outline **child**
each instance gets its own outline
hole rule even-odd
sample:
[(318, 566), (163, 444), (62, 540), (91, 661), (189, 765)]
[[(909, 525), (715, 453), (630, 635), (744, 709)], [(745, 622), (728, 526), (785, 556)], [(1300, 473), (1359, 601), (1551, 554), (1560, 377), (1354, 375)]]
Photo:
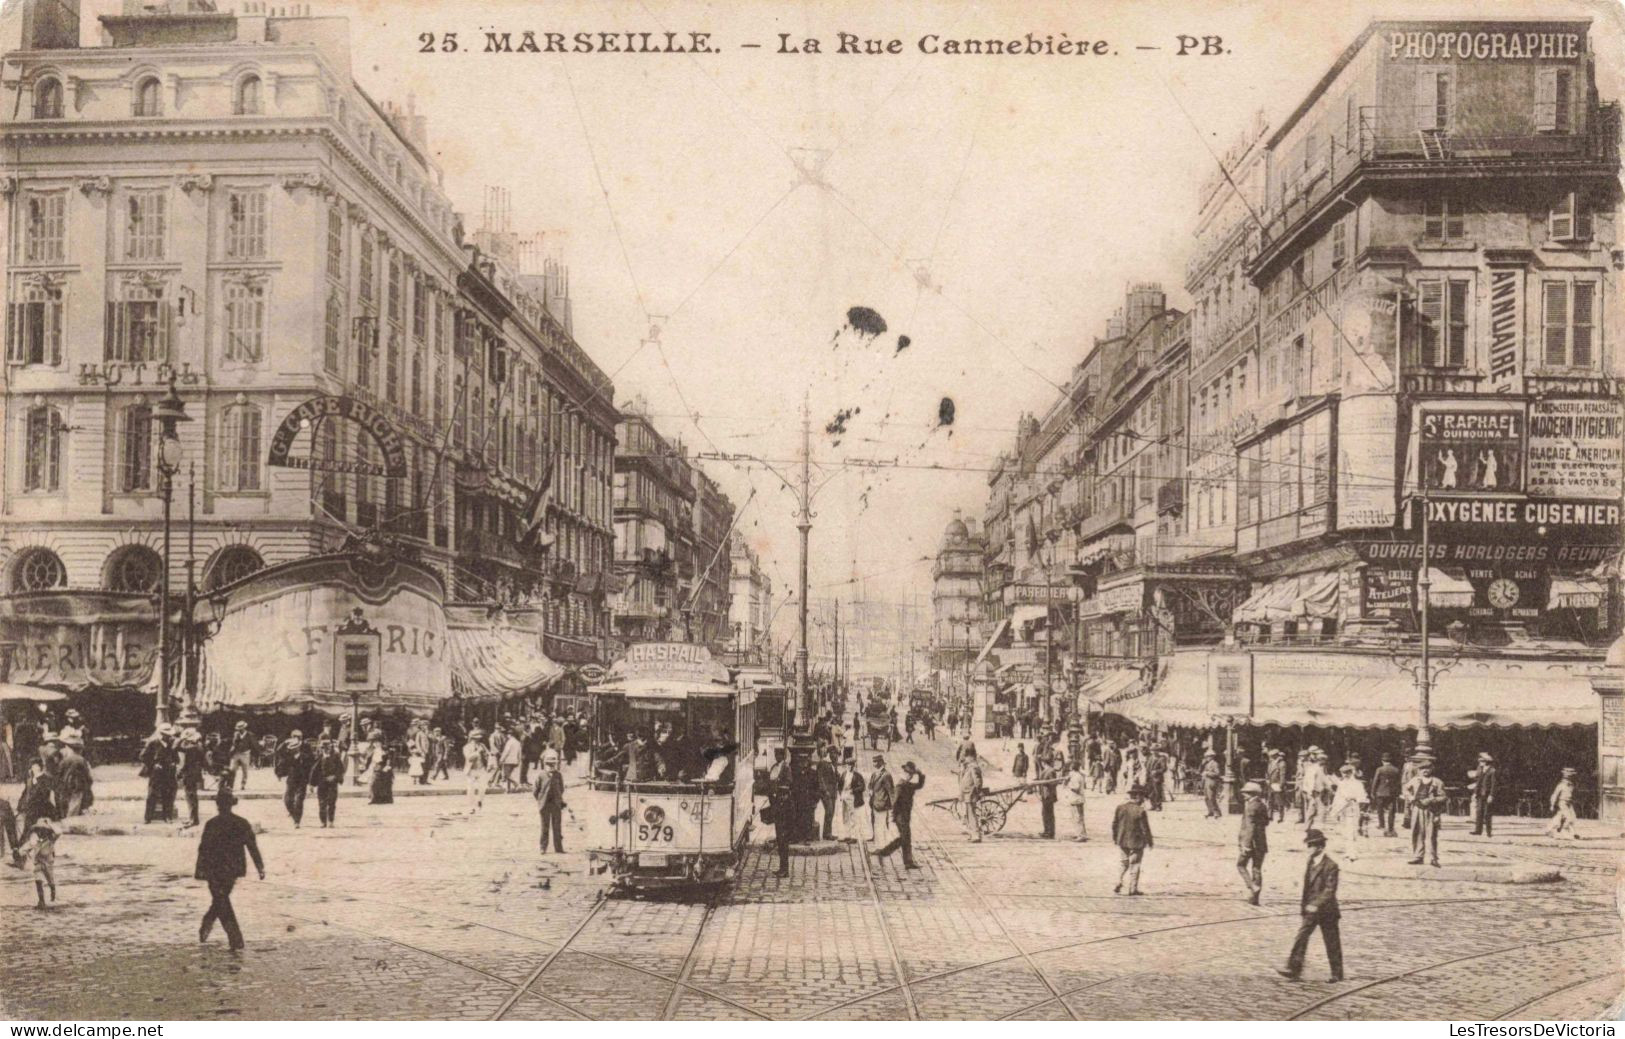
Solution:
[(55, 846), (58, 834), (53, 822), (48, 819), (40, 819), (34, 823), (30, 833), (21, 850), (32, 858), (38, 902), (35, 909), (44, 910), (48, 908), (44, 892), (49, 888), (52, 904), (56, 901), (56, 887), (54, 877)]

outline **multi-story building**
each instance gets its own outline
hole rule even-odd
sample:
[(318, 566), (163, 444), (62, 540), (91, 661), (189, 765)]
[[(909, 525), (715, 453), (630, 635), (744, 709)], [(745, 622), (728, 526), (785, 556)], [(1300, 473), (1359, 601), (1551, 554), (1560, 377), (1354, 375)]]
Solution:
[(949, 674), (961, 674), (980, 647), (980, 634), (983, 629), (984, 554), (986, 550), (984, 538), (973, 531), (972, 526), (956, 511), (946, 527), (932, 567), (932, 624), (930, 666)]
[(615, 571), (622, 587), (614, 610), (615, 635), (624, 642), (684, 637), (683, 612), (694, 578), (695, 541), (693, 515), (697, 496), (693, 467), (680, 444), (673, 444), (658, 432), (641, 397), (622, 406), (614, 458)]
[(729, 637), (731, 650), (738, 659), (759, 663), (765, 662), (770, 656), (771, 625), (774, 614), (772, 580), (761, 564), (761, 559), (744, 534), (737, 531), (730, 536), (730, 570)]
[(695, 493), (692, 527), (694, 534), (694, 574), (687, 598), (691, 604), (689, 621), (692, 639), (714, 646), (719, 653), (731, 644), (732, 632), (729, 622), (730, 610), (732, 556), (728, 540), (735, 520), (735, 511), (732, 503), (710, 476), (697, 466), (692, 469)]
[[(209, 0), (133, 3), (101, 21), (103, 46), (79, 47), (78, 3), (28, 0), (5, 45), (6, 165), (0, 177), (7, 305), (0, 485), (0, 581), (11, 623), (0, 643), (59, 645), (58, 667), (13, 668), (12, 678), (74, 688), (147, 686), (157, 617), (150, 597), (162, 578), (162, 469), (176, 462), (176, 520), (196, 511), (188, 540), (203, 591), (229, 587), (265, 567), (335, 550), (359, 533), (386, 531), (442, 580), (442, 599), (523, 600), (543, 597), (552, 559), (576, 557), (582, 572), (602, 571), (609, 549), (607, 499), (614, 414), (609, 380), (524, 290), (468, 248), (428, 148), (423, 117), (373, 100), (351, 77), (347, 20), (247, 5), (241, 14), (218, 13)], [(599, 466), (558, 482), (552, 552), (515, 547), (551, 451), (562, 474), (598, 450)], [(160, 458), (154, 410), (171, 385), (186, 406), (177, 459)], [(586, 636), (602, 618), (555, 586), (551, 633)], [(88, 666), (111, 639), (131, 666)], [(52, 612), (87, 622), (43, 634), (37, 619)], [(173, 552), (171, 587), (184, 588), (184, 551)]]

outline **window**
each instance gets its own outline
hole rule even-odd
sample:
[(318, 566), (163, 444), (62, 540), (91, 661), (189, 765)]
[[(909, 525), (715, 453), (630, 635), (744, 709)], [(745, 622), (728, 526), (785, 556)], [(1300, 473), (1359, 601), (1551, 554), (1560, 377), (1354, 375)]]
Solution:
[(388, 331), (385, 352), (385, 383), (384, 390), (387, 400), (392, 403), (400, 403), (400, 336), (398, 331), (392, 328)]
[(263, 259), (266, 253), (266, 194), (259, 190), (228, 192), (225, 250), (226, 256), (232, 259)]
[(162, 559), (156, 551), (143, 545), (130, 545), (117, 550), (109, 557), (103, 582), (108, 590), (117, 592), (149, 594), (160, 589), (162, 574)]
[(401, 261), (398, 253), (391, 253), (387, 262), (387, 292), (387, 313), (391, 321), (401, 324), (403, 313), (403, 291)]
[(1290, 384), (1295, 394), (1300, 395), (1307, 395), (1309, 388), (1310, 374), (1308, 370), (1307, 340), (1305, 335), (1300, 335), (1294, 338), (1292, 354), (1293, 369), (1291, 376)]
[(482, 389), (477, 385), (472, 387), (468, 409), (470, 418), (470, 438), (469, 445), (471, 449), (477, 452), (481, 451), (484, 445), (484, 399)]
[(266, 301), (266, 289), (262, 279), (243, 279), (225, 282), (223, 295), (224, 355), (227, 360), (255, 364), (263, 359)]
[(245, 545), (233, 545), (220, 550), (207, 567), (204, 579), (205, 588), (211, 591), (233, 584), (264, 568), (265, 564), (258, 552)]
[(329, 278), (342, 284), (345, 279), (343, 263), (344, 229), (344, 219), (339, 209), (335, 207), (328, 211), (326, 252), (327, 274)]
[(118, 491), (127, 493), (153, 490), (153, 418), (151, 406), (143, 403), (125, 406), (119, 414), (117, 451), (115, 461), (117, 472), (114, 484)]
[(1416, 117), (1419, 130), (1450, 131), (1452, 122), (1453, 76), (1449, 70), (1422, 71), (1417, 74), (1416, 87)]
[(1569, 192), (1560, 200), (1559, 204), (1550, 211), (1548, 227), (1549, 238), (1555, 241), (1567, 241), (1582, 242), (1591, 240), (1593, 223), (1591, 211), (1583, 194), (1579, 192)]
[(30, 192), (25, 195), (22, 262), (32, 264), (65, 262), (65, 213), (67, 201), (67, 191), (49, 192)]
[(1347, 228), (1347, 220), (1339, 219), (1332, 225), (1331, 234), (1331, 265), (1334, 269), (1342, 266), (1346, 260), (1347, 252), (1346, 234)]
[(1459, 367), (1465, 364), (1470, 282), (1465, 279), (1432, 279), (1418, 282), (1419, 295), (1418, 312), (1419, 319), (1417, 363), (1424, 367)]
[(414, 348), (411, 362), (410, 373), (408, 406), (413, 416), (421, 419), (423, 412), (423, 385), (426, 363), (425, 350), (421, 346)]
[(356, 365), (355, 381), (361, 388), (372, 390), (373, 374), (373, 360), (376, 352), (377, 340), (377, 332), (375, 319), (368, 317), (364, 319), (358, 318), (353, 322), (356, 345), (355, 361)]
[(1431, 198), (1424, 201), (1424, 222), (1423, 237), (1431, 240), (1448, 241), (1460, 240), (1465, 237), (1465, 215), (1459, 203), (1444, 198)]
[(360, 244), (358, 289), (361, 300), (365, 303), (370, 305), (374, 300), (374, 254), (373, 243), (370, 236), (364, 236)]
[(415, 339), (421, 341), (425, 339), (427, 333), (428, 319), (428, 295), (422, 278), (413, 278), (412, 283), (412, 333)]
[(68, 584), (65, 567), (59, 557), (47, 548), (29, 548), (20, 553), (14, 561), (10, 583), (12, 592), (45, 591), (64, 587)]
[(1586, 281), (1546, 280), (1543, 285), (1543, 356), (1545, 365), (1561, 367), (1593, 367), (1597, 360), (1594, 344), (1596, 283)]
[(126, 199), (126, 210), (124, 259), (134, 261), (163, 260), (165, 251), (167, 197), (161, 190), (130, 193)]
[(463, 376), (457, 376), (454, 381), (453, 392), (453, 442), (459, 447), (466, 447), (466, 433), (464, 399), (465, 395), (465, 382)]
[(61, 455), (64, 431), (60, 413), (53, 406), (41, 404), (29, 409), (26, 415), (25, 442), (25, 459), (23, 489), (29, 492), (54, 492), (60, 488)]
[(330, 287), (326, 304), (324, 327), (324, 370), (331, 374), (342, 376), (343, 372), (342, 358), (344, 326), (344, 310), (342, 293), (335, 287)]
[(34, 104), (33, 115), (35, 119), (59, 119), (63, 117), (63, 93), (60, 81), (54, 78), (44, 78), (35, 83), (33, 95)]
[(238, 83), (234, 100), (234, 115), (256, 115), (262, 112), (262, 87), (260, 77), (251, 74), (243, 77)]
[(159, 80), (155, 77), (147, 77), (136, 85), (133, 97), (132, 114), (137, 117), (155, 117), (161, 115), (161, 89)]
[(1573, 130), (1572, 108), (1572, 70), (1568, 68), (1549, 68), (1538, 70), (1535, 115), (1536, 132), (1567, 133)]
[(7, 359), (12, 363), (28, 365), (59, 365), (62, 360), (63, 326), (63, 292), (59, 285), (47, 283), (28, 284), (21, 292), (22, 300), (8, 305), (7, 336)]
[(161, 284), (140, 283), (127, 285), (122, 289), (123, 299), (107, 303), (107, 319), (105, 333), (105, 359), (109, 361), (150, 362), (167, 360), (173, 322), (173, 309), (165, 298), (165, 287)]
[(220, 437), (217, 456), (217, 489), (223, 493), (242, 492), (255, 492), (261, 490), (261, 414), (258, 408), (249, 403), (229, 406), (222, 414)]

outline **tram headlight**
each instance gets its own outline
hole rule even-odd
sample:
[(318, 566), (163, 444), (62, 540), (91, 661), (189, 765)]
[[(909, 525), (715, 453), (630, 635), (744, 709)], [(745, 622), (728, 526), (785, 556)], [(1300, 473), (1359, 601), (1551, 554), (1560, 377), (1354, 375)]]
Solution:
[(664, 822), (665, 814), (663, 808), (657, 805), (650, 805), (645, 808), (643, 815), (644, 822), (651, 826), (659, 826)]

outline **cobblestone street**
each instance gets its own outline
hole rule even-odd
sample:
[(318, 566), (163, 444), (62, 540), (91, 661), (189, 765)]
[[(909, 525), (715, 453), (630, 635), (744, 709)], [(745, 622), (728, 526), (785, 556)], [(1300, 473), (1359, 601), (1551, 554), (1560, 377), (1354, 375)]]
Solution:
[[(1559, 868), (1562, 881), (1518, 886), (1456, 879), (1460, 870), (1396, 869), (1398, 841), (1371, 841), (1343, 871), (1347, 982), (1327, 985), (1318, 943), (1301, 984), (1276, 976), (1294, 931), (1303, 855), (1297, 826), (1274, 826), (1263, 905), (1247, 905), (1231, 862), (1235, 821), (1206, 822), (1188, 797), (1152, 817), (1158, 843), (1147, 859), (1141, 899), (1113, 896), (1117, 860), (1107, 832), (1114, 799), (1100, 794), (1088, 807), (1089, 843), (1039, 841), (1037, 803), (1019, 804), (1002, 832), (972, 844), (949, 814), (923, 804), (916, 813), (919, 872), (863, 856), (855, 845), (824, 844), (802, 849), (787, 880), (776, 879), (771, 845), (751, 847), (741, 881), (712, 903), (607, 899), (579, 856), (538, 856), (534, 814), (527, 796), (494, 796), (471, 818), (460, 796), (407, 797), (388, 807), (345, 798), (337, 830), (294, 829), (275, 799), (246, 800), (240, 810), (260, 826), (269, 879), (239, 883), (235, 900), (250, 943), (242, 955), (195, 939), (207, 893), (192, 879), (193, 833), (137, 825), (139, 802), (105, 801), (88, 820), (96, 832), (61, 839), (58, 907), (38, 913), (27, 873), (0, 868), (0, 925), (8, 936), (0, 966), (0, 1015), (16, 1018), (878, 1019), (1307, 1018), (1593, 1018), (1618, 1010), (1621, 945), (1615, 893), (1618, 839), (1553, 845), (1531, 821), (1505, 819), (1493, 844), (1473, 839), (1453, 820), (1444, 858)], [(951, 796), (951, 743), (941, 740), (891, 752), (893, 766), (912, 756), (929, 774), (924, 801)], [(995, 741), (982, 754), (1001, 767), (1009, 754)]]

